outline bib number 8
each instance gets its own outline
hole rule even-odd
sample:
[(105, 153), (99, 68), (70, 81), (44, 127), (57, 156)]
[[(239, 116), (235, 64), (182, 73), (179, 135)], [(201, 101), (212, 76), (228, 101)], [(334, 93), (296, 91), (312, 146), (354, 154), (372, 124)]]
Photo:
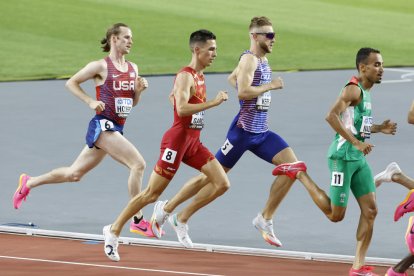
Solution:
[(175, 160), (177, 152), (168, 148), (166, 148), (161, 159), (166, 162), (172, 164), (176, 161)]

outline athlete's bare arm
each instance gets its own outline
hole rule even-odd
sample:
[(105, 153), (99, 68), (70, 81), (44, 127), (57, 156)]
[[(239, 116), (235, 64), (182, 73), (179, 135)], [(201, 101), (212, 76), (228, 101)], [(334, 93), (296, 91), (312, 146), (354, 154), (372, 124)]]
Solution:
[(257, 58), (253, 55), (249, 54), (244, 54), (241, 58), (237, 68), (232, 72), (236, 75), (231, 79), (236, 80), (237, 78), (238, 94), (239, 99), (243, 100), (247, 100), (255, 98), (267, 91), (272, 90), (279, 89), (283, 88), (283, 81), (280, 77), (272, 80), (271, 82), (260, 86), (251, 86), (253, 79), (255, 70), (256, 70), (258, 62)]
[(237, 78), (237, 71), (238, 67), (236, 67), (233, 71), (228, 77), (228, 82), (235, 88), (236, 88)]
[(360, 141), (354, 136), (350, 130), (346, 129), (341, 119), (340, 115), (350, 106), (354, 106), (358, 104), (360, 100), (361, 95), (361, 91), (358, 86), (354, 85), (349, 85), (344, 88), (341, 94), (337, 99), (333, 106), (328, 113), (326, 117), (326, 120), (329, 124), (337, 133), (343, 137), (352, 144), (359, 150), (365, 154), (365, 155), (371, 152), (373, 145)]
[(414, 124), (414, 101), (413, 101), (410, 109), (408, 115), (408, 123), (413, 124)]
[(195, 93), (194, 88), (194, 79), (188, 72), (182, 72), (177, 75), (174, 86), (173, 91), (176, 103), (177, 112), (179, 116), (186, 116), (191, 115), (204, 110), (211, 108), (220, 104), (224, 101), (228, 99), (227, 93), (223, 91), (219, 91), (215, 99), (208, 101), (204, 103), (192, 104), (188, 102), (191, 96)]
[(98, 111), (102, 111), (105, 109), (105, 105), (102, 101), (98, 101), (88, 95), (80, 86), (80, 84), (88, 80), (92, 79), (95, 81), (95, 85), (101, 85), (105, 81), (106, 77), (106, 64), (104, 60), (97, 60), (89, 63), (83, 68), (74, 75), (67, 81), (65, 86), (69, 91), (88, 105), (92, 109)]
[(391, 120), (388, 119), (383, 122), (383, 123), (379, 125), (377, 124), (373, 124), (371, 128), (371, 132), (373, 133), (377, 133), (382, 132), (380, 133), (395, 135), (395, 134), (397, 130), (397, 123), (391, 121)]
[(133, 106), (136, 106), (138, 103), (140, 99), (141, 94), (147, 87), (148, 89), (148, 81), (144, 78), (139, 76), (139, 73), (137, 65), (133, 63), (131, 63), (136, 73), (137, 79), (136, 77), (135, 84), (135, 93), (133, 101)]

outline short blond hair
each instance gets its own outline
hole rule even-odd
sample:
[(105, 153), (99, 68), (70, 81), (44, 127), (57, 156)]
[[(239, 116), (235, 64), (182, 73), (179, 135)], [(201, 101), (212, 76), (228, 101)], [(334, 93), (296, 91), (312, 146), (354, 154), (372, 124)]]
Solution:
[(265, 26), (272, 26), (270, 19), (264, 16), (259, 16), (261, 17), (255, 17), (251, 19), (251, 22), (249, 26), (249, 30), (252, 30), (253, 28)]

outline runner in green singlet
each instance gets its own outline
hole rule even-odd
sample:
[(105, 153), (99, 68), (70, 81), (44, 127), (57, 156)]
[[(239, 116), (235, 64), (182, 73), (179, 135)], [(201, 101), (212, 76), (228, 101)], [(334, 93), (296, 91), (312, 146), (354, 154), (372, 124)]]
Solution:
[(343, 220), (346, 210), (350, 189), (356, 198), (360, 207), (361, 213), (356, 235), (357, 239), (356, 252), (353, 265), (349, 271), (349, 276), (378, 276), (372, 271), (373, 267), (365, 266), (365, 258), (372, 237), (374, 221), (377, 213), (375, 186), (371, 170), (364, 157), (372, 151), (373, 145), (365, 141), (373, 133), (396, 134), (396, 124), (388, 120), (379, 125), (373, 124), (371, 114), (370, 89), (377, 83), (381, 83), (383, 71), (383, 60), (379, 51), (371, 48), (362, 48), (357, 52), (356, 63), (359, 75), (351, 79), (342, 90), (340, 94), (327, 116), (326, 120), (337, 134), (328, 152), (328, 162), (331, 172), (330, 197), (316, 185), (306, 172), (305, 165), (296, 163), (288, 163), (277, 166), (272, 173), (279, 176), (283, 174), (295, 179), (299, 179), (303, 183), (315, 203), (331, 221), (336, 222)]

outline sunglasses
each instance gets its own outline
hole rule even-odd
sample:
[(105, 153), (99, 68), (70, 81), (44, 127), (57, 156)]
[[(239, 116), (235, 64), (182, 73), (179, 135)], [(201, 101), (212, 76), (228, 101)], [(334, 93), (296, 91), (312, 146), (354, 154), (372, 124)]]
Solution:
[[(265, 35), (267, 39), (271, 40), (274, 39), (275, 35), (275, 34), (274, 32), (270, 32), (268, 33), (255, 33), (256, 34), (261, 35)], [(251, 34), (255, 34), (253, 33), (251, 33)]]

